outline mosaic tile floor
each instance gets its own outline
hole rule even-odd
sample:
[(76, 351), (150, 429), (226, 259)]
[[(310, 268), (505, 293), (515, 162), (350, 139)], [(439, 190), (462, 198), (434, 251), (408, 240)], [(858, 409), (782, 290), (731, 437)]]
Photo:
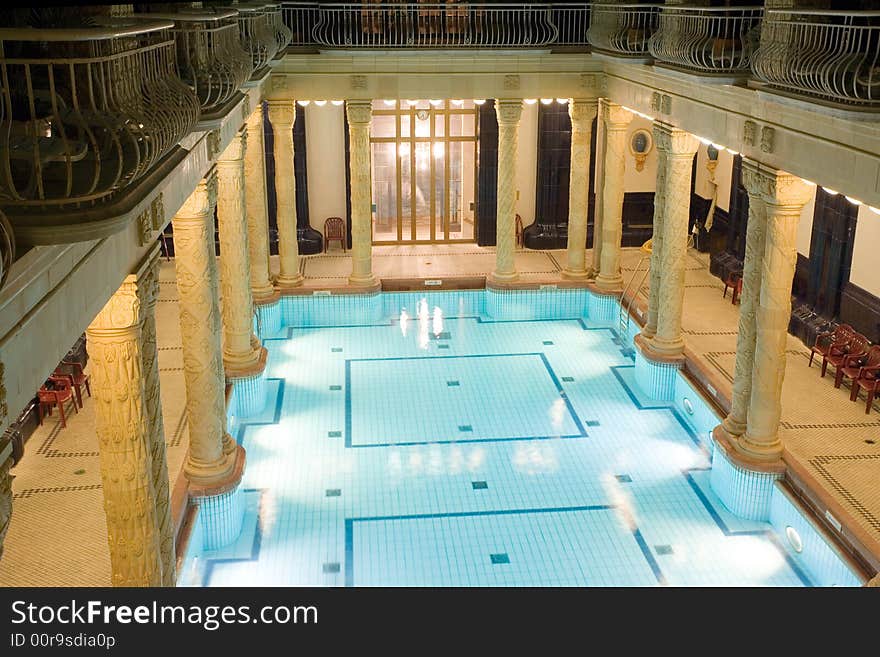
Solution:
[[(180, 583), (192, 585), (442, 586), (549, 585), (589, 586), (724, 585), (801, 586), (810, 582), (760, 522), (732, 531), (720, 519), (723, 509), (704, 478), (708, 456), (684, 421), (669, 408), (638, 409), (612, 367), (631, 367), (607, 329), (594, 330), (581, 320), (491, 322), (472, 317), (436, 319), (436, 310), (419, 322), (333, 328), (296, 328), (266, 343), (270, 352), (267, 376), (283, 382), (269, 387), (269, 408), (239, 433), (249, 457), (243, 487), (249, 493), (251, 536), (244, 532), (237, 547), (204, 553), (184, 566)], [(457, 309), (459, 293), (448, 293), (449, 307)], [(421, 340), (426, 330), (438, 339)]]

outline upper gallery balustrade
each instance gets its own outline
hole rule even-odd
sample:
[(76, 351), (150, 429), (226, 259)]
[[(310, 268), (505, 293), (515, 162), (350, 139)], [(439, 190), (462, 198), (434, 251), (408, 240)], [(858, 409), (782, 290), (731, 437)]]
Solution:
[(587, 35), (588, 39), (594, 50), (607, 52), (620, 56), (639, 58), (649, 57), (649, 43), (658, 26), (661, 4), (606, 4), (594, 3), (591, 10), (590, 25)]
[(401, 2), (384, 4), (336, 4), (320, 5), (296, 3), (284, 3), (285, 21), (294, 33), (293, 44), (348, 48), (488, 48), (543, 47), (554, 45), (585, 45), (589, 16), (589, 5), (515, 4), (494, 4)]
[(51, 27), (0, 28), (0, 182), (0, 205), (33, 209), (35, 222), (41, 209), (64, 207), (92, 207), (150, 171), (195, 125), (200, 111), (198, 98), (178, 76), (172, 21), (97, 17), (87, 21), (69, 15), (65, 22), (54, 22)]
[(292, 34), (292, 30), (284, 22), (283, 7), (279, 4), (269, 3), (265, 5), (271, 30), (274, 36), (276, 43), (276, 54), (282, 54), (291, 42)]
[(239, 13), (238, 18), (241, 42), (246, 52), (250, 54), (252, 62), (252, 70), (256, 72), (261, 71), (287, 44), (281, 45), (282, 41), (280, 35), (276, 29), (273, 6), (257, 2), (239, 4), (234, 6)]
[(880, 11), (766, 10), (761, 45), (753, 57), (752, 70), (757, 78), (777, 90), (802, 94), (844, 105), (873, 109), (880, 107)]
[(133, 18), (148, 20), (171, 20), (174, 24), (171, 33), (175, 41), (177, 69), (181, 79), (197, 94), (201, 107), (202, 119), (220, 110), (233, 98), (252, 73), (251, 57), (242, 48), (239, 37), (238, 12), (233, 9), (199, 9), (183, 8), (176, 12), (154, 12), (133, 14)]
[(763, 10), (761, 6), (721, 8), (674, 6), (667, 6), (660, 11), (658, 28), (649, 41), (649, 53), (657, 60), (678, 68), (712, 74), (745, 74), (749, 72), (750, 57), (758, 47)]

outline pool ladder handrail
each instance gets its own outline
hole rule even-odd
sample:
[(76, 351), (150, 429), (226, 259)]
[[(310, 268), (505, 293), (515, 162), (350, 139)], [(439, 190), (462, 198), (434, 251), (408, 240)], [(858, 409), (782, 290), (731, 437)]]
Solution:
[[(631, 317), (630, 311), (637, 292), (643, 284), (650, 270), (650, 262), (651, 246), (652, 240), (648, 239), (640, 248), (644, 254), (639, 260), (634, 271), (622, 293), (620, 306), (618, 327), (619, 331), (619, 338), (623, 344), (627, 334)], [(631, 287), (633, 282), (640, 272), (642, 264), (645, 260), (649, 260), (649, 267), (644, 270), (638, 284), (635, 288), (636, 291), (628, 301), (626, 296)]]

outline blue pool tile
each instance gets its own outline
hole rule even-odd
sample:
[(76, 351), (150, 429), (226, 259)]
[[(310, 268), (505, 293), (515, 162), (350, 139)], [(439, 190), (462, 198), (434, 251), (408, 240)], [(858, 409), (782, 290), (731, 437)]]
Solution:
[(596, 420), (589, 420), (585, 422), (586, 426), (593, 427), (600, 426), (600, 421)]
[(671, 545), (654, 545), (655, 552), (659, 555), (669, 555), (673, 554), (673, 549)]
[(445, 343), (441, 343), (443, 344), (438, 344), (437, 348), (440, 349), (444, 349), (448, 350), (449, 349), (449, 345)]
[(340, 564), (337, 562), (333, 562), (331, 563), (324, 563), (322, 567), (323, 572), (328, 574), (335, 573), (340, 573)]
[(472, 426), (470, 425), (459, 425), (457, 429), (461, 432), (472, 432), (473, 430)]
[(562, 378), (561, 376), (561, 381), (566, 382), (573, 382), (575, 381), (574, 377), (567, 376), (563, 376)]
[(339, 347), (333, 347), (332, 349), (331, 347), (331, 352), (336, 353), (338, 353), (343, 352), (343, 348)]
[(329, 385), (329, 390), (334, 391), (340, 391), (342, 390), (342, 386), (340, 385), (331, 385), (330, 387)]
[(450, 387), (459, 387), (461, 383), (457, 380), (448, 380), (447, 382), (447, 386)]
[(615, 475), (615, 477), (618, 482), (625, 483), (631, 483), (632, 479), (630, 475), (626, 474), (622, 474), (620, 475)]
[(545, 340), (541, 343), (546, 346), (554, 345), (554, 342), (549, 340)]
[(507, 553), (496, 553), (494, 554), (490, 554), (490, 559), (492, 564), (509, 564), (510, 560)]
[(328, 433), (328, 437), (333, 438), (338, 438), (342, 436), (342, 432), (340, 431), (329, 431)]
[(475, 490), (479, 490), (488, 489), (488, 485), (486, 481), (473, 481), (472, 484), (472, 488)]
[(342, 493), (341, 489), (327, 489), (325, 492), (325, 496), (328, 497), (338, 497), (342, 495)]

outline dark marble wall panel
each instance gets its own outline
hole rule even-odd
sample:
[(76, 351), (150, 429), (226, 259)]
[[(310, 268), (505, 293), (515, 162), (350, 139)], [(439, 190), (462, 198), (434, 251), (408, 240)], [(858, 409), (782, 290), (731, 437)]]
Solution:
[(538, 108), (538, 124), (535, 221), (524, 229), (524, 244), (527, 248), (546, 249), (566, 248), (569, 204), (570, 159), (571, 141), (571, 124), (567, 105), (552, 103), (548, 105), (540, 104)]
[(480, 107), (478, 122), (478, 172), (477, 177), (475, 230), (477, 243), (482, 246), (496, 245), (497, 220), (496, 214), (497, 208), (498, 127), (494, 104), (494, 100), (488, 100)]

